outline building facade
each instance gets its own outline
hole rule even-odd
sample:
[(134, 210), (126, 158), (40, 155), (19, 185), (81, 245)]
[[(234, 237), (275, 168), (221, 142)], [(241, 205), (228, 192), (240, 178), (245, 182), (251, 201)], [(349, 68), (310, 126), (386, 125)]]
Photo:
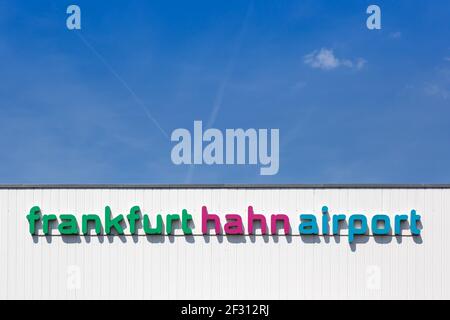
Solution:
[[(450, 260), (446, 234), (450, 224), (450, 185), (180, 185), (90, 185), (86, 186), (74, 185), (2, 185), (0, 189), (0, 298), (47, 299), (104, 299), (108, 298), (133, 299), (310, 299), (381, 298), (385, 299), (450, 298)], [(87, 232), (83, 233), (83, 225), (89, 216), (98, 215), (102, 230), (97, 234), (95, 221), (86, 222)], [(70, 229), (66, 215), (75, 216), (76, 234), (61, 234)], [(128, 215), (137, 206), (139, 217), (132, 230)], [(124, 219), (116, 223), (106, 221), (105, 210), (108, 206), (112, 219), (122, 214)], [(39, 207), (36, 220), (29, 219), (30, 210)], [(333, 219), (344, 216), (334, 231)], [(191, 217), (183, 225), (183, 209)], [(152, 227), (152, 234), (146, 233), (144, 214), (148, 220), (147, 231)], [(250, 222), (249, 206), (257, 216)], [(351, 231), (355, 233), (353, 241), (349, 241)], [(162, 223), (158, 230), (158, 214)], [(419, 218), (413, 219), (412, 212)], [(400, 221), (406, 215), (408, 220)]]

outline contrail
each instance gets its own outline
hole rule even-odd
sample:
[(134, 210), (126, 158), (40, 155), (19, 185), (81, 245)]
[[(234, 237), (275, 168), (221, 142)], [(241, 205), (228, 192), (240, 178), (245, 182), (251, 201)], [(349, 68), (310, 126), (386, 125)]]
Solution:
[(234, 70), (235, 65), (235, 61), (240, 50), (247, 26), (250, 15), (253, 9), (253, 1), (250, 1), (239, 33), (236, 39), (234, 44), (229, 62), (228, 62), (224, 77), (222, 81), (219, 86), (213, 105), (209, 119), (207, 123), (206, 127), (209, 128), (213, 125), (222, 106), (223, 99), (225, 91), (231, 76)]
[(94, 54), (103, 64), (111, 73), (124, 87), (130, 94), (133, 99), (141, 108), (144, 112), (148, 119), (152, 121), (153, 123), (166, 138), (169, 139), (169, 136), (165, 130), (161, 126), (158, 121), (157, 121), (143, 102), (131, 88), (127, 83), (115, 70), (106, 60), (85, 38), (80, 31), (76, 31), (75, 33), (82, 41)]
[[(253, 9), (253, 0), (249, 2), (249, 3), (239, 34), (238, 34), (233, 47), (229, 62), (228, 62), (223, 79), (220, 84), (214, 100), (212, 109), (210, 115), (209, 119), (206, 125), (206, 128), (210, 128), (216, 120), (219, 112), (222, 106), (225, 90), (227, 86), (235, 67), (235, 61), (241, 47), (247, 26), (249, 18)], [(190, 165), (187, 175), (185, 179), (185, 183), (189, 184), (191, 182), (195, 169), (194, 165)]]

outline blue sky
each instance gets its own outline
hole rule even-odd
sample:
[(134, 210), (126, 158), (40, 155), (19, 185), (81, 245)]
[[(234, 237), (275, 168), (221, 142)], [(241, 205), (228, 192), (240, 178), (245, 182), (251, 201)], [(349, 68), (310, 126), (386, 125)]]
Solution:
[[(450, 2), (417, 0), (365, 1), (361, 0), (331, 1), (161, 1), (12, 1), (0, 0), (0, 148), (0, 183), (450, 183), (450, 177)], [(215, 128), (280, 128), (280, 170), (276, 176), (260, 176), (257, 166), (174, 166), (169, 155), (174, 144), (161, 132), (169, 134), (176, 128), (192, 128), (194, 120), (212, 121)], [(82, 14), (82, 31), (71, 31), (66, 28), (66, 9), (69, 4), (79, 4)], [(380, 5), (382, 12), (382, 30), (366, 29), (366, 7), (372, 3)]]

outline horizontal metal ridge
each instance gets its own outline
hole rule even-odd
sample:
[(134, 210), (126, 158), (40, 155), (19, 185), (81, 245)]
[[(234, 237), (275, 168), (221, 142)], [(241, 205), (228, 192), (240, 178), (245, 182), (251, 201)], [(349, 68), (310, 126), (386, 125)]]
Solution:
[(0, 189), (450, 189), (450, 184), (0, 184)]

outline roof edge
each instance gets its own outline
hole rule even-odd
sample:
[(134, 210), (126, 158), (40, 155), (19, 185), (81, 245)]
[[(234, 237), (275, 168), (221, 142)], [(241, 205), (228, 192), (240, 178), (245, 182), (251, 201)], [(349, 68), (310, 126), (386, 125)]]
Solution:
[(0, 184), (0, 190), (3, 189), (450, 189), (450, 184)]

